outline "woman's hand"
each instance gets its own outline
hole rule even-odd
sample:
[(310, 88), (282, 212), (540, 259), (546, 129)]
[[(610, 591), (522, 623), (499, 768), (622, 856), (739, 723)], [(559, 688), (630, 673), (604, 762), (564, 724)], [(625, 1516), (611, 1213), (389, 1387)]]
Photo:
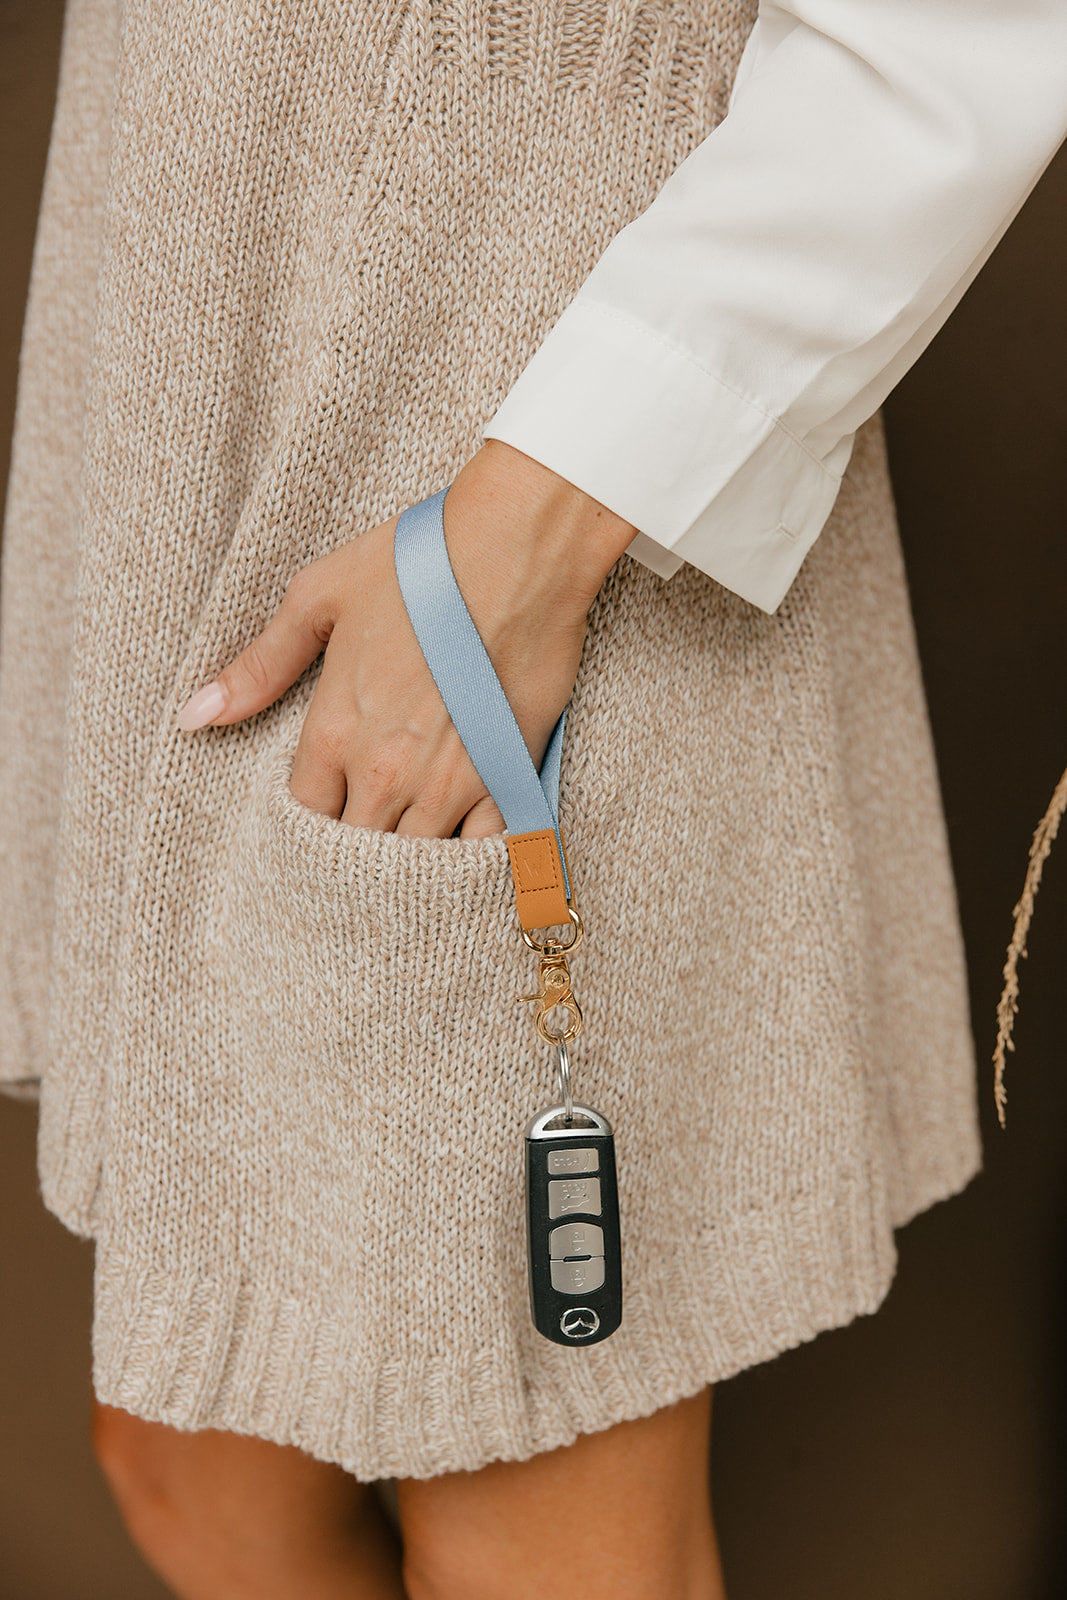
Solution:
[[(414, 836), (476, 838), (504, 830), (503, 820), (466, 754), (423, 658), (401, 597), (393, 560), (395, 518), (313, 562), (294, 576), (273, 619), (215, 680), (190, 698), (178, 716), (182, 729), (235, 724), (273, 703), (325, 648), (323, 666), (301, 732), (289, 787), (298, 802), (349, 824)], [(542, 465), (501, 442), (490, 439), (454, 480), (444, 502), (445, 537), (456, 578), (537, 767), (575, 681), (590, 606), (606, 575), (637, 530)]]

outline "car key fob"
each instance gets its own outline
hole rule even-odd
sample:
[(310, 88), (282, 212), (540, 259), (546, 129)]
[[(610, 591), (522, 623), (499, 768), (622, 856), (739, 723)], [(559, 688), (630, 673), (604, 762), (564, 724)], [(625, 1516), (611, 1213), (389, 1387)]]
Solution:
[(595, 1344), (607, 1338), (620, 1326), (622, 1314), (621, 1251), (613, 1130), (606, 1118), (584, 1105), (574, 1104), (569, 1124), (562, 1105), (550, 1107), (535, 1116), (526, 1128), (526, 1181), (528, 1266), (532, 1318), (540, 1334), (559, 1345)]

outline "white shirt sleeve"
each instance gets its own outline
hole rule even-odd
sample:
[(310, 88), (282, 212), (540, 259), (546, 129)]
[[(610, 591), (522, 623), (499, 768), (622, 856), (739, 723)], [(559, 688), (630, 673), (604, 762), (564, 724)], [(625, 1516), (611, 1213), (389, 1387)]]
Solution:
[(483, 431), (549, 466), (641, 530), (629, 551), (666, 578), (687, 560), (768, 613), (777, 609), (833, 506), (857, 427), (872, 414), (942, 325), (1008, 226), (1067, 132), (1067, 0), (799, 0), (764, 5), (744, 51), (726, 117), (676, 170), (647, 209), (615, 237)]

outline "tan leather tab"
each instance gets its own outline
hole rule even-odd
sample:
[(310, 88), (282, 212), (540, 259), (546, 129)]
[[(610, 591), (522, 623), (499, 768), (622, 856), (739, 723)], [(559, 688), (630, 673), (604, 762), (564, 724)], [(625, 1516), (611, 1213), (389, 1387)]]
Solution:
[(555, 833), (549, 828), (520, 835), (510, 836), (507, 841), (520, 924), (526, 930), (571, 922), (565, 891), (563, 870)]

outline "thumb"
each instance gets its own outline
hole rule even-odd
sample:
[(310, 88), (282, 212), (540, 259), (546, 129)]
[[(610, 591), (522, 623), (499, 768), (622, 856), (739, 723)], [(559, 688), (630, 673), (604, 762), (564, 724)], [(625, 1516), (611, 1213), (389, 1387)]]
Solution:
[(178, 713), (178, 726), (188, 732), (209, 724), (226, 725), (239, 721), (274, 703), (322, 651), (332, 631), (333, 617), (324, 615), (321, 607), (313, 614), (304, 587), (298, 584), (300, 573), (286, 591), (276, 613), (266, 626), (218, 677), (191, 696)]

